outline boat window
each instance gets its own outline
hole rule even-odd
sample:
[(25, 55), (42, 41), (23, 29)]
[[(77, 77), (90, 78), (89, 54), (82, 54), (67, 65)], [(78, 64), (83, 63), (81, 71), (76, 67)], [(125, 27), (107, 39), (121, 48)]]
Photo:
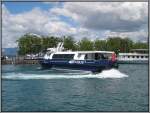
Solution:
[(85, 55), (85, 59), (88, 59), (87, 54)]
[(143, 56), (140, 57), (143, 58)]
[(135, 58), (135, 56), (132, 56), (132, 58)]
[(95, 53), (95, 60), (104, 59), (108, 59), (108, 56), (101, 53)]
[(127, 57), (130, 58), (130, 56)]
[(145, 58), (148, 58), (148, 56), (145, 56)]
[(92, 53), (88, 53), (84, 55), (86, 56), (83, 58), (87, 60), (91, 60), (95, 59), (95, 55)]
[(106, 55), (102, 54), (101, 53), (101, 58), (104, 59), (108, 59), (108, 57)]
[(81, 57), (81, 54), (78, 54), (78, 57)]
[(47, 55), (50, 56), (52, 54), (49, 52), (47, 52)]
[(122, 58), (126, 58), (126, 56), (121, 56)]
[(100, 53), (89, 53), (85, 54), (85, 55), (84, 59), (89, 60), (95, 60), (108, 59), (108, 55)]
[(111, 58), (111, 54), (103, 54), (104, 59), (109, 59), (109, 55)]
[(100, 59), (100, 55), (97, 53), (95, 53), (95, 60), (96, 60)]
[(135, 56), (138, 58), (139, 58), (139, 56)]
[(52, 58), (55, 59), (73, 59), (74, 55), (75, 54), (54, 54)]

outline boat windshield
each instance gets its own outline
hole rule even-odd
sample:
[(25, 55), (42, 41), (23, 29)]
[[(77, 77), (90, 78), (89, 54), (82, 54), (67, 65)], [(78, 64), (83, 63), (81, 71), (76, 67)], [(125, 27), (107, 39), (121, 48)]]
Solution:
[(52, 58), (55, 59), (69, 59), (69, 60), (74, 58), (74, 54), (54, 54)]

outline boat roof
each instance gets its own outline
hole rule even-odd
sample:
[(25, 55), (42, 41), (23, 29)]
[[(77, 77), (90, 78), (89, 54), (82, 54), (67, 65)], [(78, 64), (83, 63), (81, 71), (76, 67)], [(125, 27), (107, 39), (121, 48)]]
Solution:
[(149, 50), (147, 49), (131, 49), (134, 50)]
[(112, 51), (76, 51), (79, 53), (115, 53)]
[(130, 56), (134, 55), (132, 56), (137, 55), (135, 56), (142, 55), (147, 55), (149, 54), (145, 54), (141, 53), (143, 54), (139, 53), (119, 53), (120, 57), (121, 55), (123, 56), (127, 56), (130, 55)]
[(148, 51), (148, 49), (133, 49), (130, 51)]
[(110, 54), (115, 52), (111, 51), (60, 51), (62, 52), (57, 52), (53, 54), (73, 54), (78, 53), (82, 54), (83, 52), (83, 54), (92, 53), (109, 53), (107, 54), (111, 53)]

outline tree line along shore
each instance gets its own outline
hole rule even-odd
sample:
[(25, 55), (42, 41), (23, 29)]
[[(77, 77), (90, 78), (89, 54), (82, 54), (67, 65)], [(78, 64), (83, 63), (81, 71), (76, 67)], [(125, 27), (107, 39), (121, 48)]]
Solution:
[(130, 38), (126, 37), (127, 38), (117, 37), (109, 37), (105, 40), (98, 39), (98, 38), (94, 40), (89, 40), (92, 38), (87, 38), (85, 37), (79, 40), (75, 40), (75, 38), (71, 36), (55, 37), (57, 36), (41, 36), (30, 34), (26, 34), (22, 36), (17, 40), (18, 46), (18, 51), (17, 49), (18, 54), (17, 56), (11, 57), (8, 59), (2, 59), (2, 64), (38, 64), (38, 63), (37, 59), (26, 59), (26, 55), (29, 54), (36, 54), (42, 52), (46, 52), (47, 48), (51, 48), (56, 47), (59, 42), (63, 42), (65, 51), (66, 50), (79, 51), (115, 51), (117, 55), (120, 52), (129, 52), (133, 49), (148, 49), (148, 43), (136, 42), (132, 41)]
[(48, 48), (56, 47), (59, 41), (64, 43), (64, 48), (65, 50), (80, 51), (90, 51), (94, 50), (101, 51), (115, 51), (116, 53), (121, 52), (130, 52), (131, 49), (148, 49), (148, 43), (139, 42), (135, 42), (130, 39), (131, 38), (125, 37), (127, 38), (117, 37), (109, 37), (105, 40), (98, 39), (98, 38), (94, 40), (89, 40), (92, 38), (87, 38), (85, 37), (80, 40), (75, 40), (75, 38), (71, 36), (55, 37), (57, 36), (40, 36), (40, 37), (36, 35), (26, 34), (22, 36), (17, 40), (18, 46), (18, 55), (34, 54), (38, 53), (42, 51), (46, 51), (47, 47)]

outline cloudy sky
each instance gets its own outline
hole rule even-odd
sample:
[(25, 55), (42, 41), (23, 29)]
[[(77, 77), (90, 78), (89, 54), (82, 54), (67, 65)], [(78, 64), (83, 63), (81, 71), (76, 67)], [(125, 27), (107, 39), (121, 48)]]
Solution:
[(147, 41), (148, 35), (148, 2), (3, 2), (2, 7), (2, 47), (4, 48), (13, 47), (17, 47), (16, 41), (18, 38), (26, 33), (33, 33), (41, 35), (49, 35), (60, 36), (69, 35), (75, 37), (76, 40), (79, 40), (84, 37), (88, 37), (92, 40), (97, 38), (101, 39), (105, 39), (110, 36), (115, 36), (128, 37), (135, 41), (143, 41), (141, 42)]

